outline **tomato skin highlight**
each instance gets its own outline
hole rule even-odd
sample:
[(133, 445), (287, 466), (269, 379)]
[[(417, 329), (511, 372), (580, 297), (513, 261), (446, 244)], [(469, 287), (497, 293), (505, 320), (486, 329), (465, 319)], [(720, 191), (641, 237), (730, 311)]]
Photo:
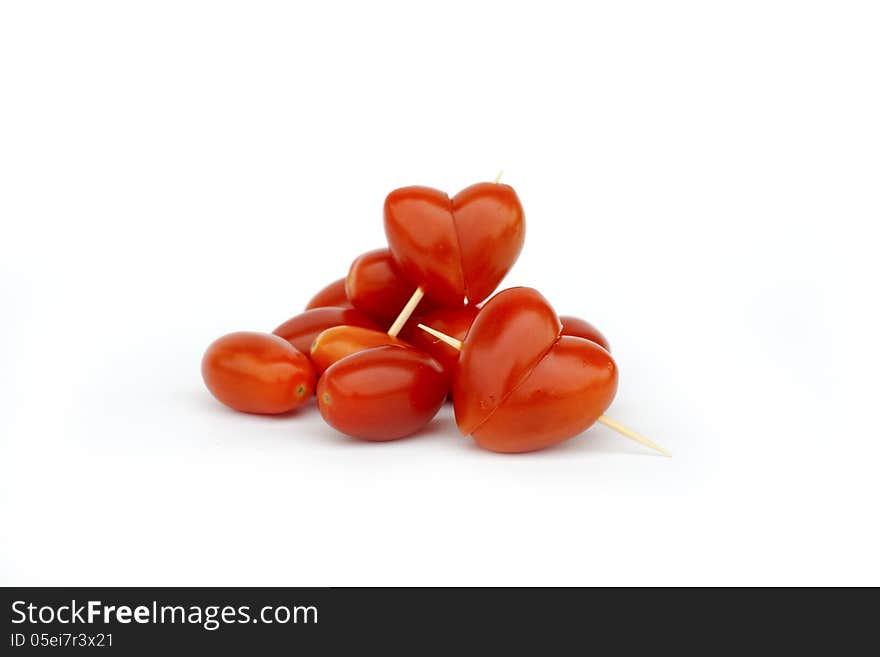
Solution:
[(319, 377), (334, 363), (348, 356), (369, 348), (385, 345), (410, 346), (405, 342), (398, 338), (390, 336), (385, 332), (361, 327), (344, 325), (330, 328), (323, 331), (316, 337), (311, 347), (309, 357)]
[(328, 328), (341, 325), (353, 325), (377, 330), (381, 328), (375, 321), (363, 313), (353, 308), (329, 307), (322, 307), (305, 311), (283, 323), (272, 332), (283, 338), (304, 354), (308, 354), (312, 343), (317, 335)]
[(519, 453), (543, 449), (564, 441), (581, 433), (596, 421), (612, 403), (617, 389), (618, 373), (614, 360), (606, 350), (592, 341), (572, 336), (562, 336), (525, 379), (510, 392), (504, 402), (471, 434), (479, 446), (496, 452)]
[(214, 341), (207, 349), (202, 360), (201, 369), (204, 382), (214, 397), (224, 404), (238, 411), (259, 414), (278, 414), (290, 411), (310, 400), (315, 388), (315, 373), (307, 357), (282, 338), (268, 333), (238, 332), (226, 335)]
[(340, 278), (324, 287), (315, 294), (308, 303), (304, 309), (307, 310), (324, 307), (353, 307), (346, 294), (344, 278)]
[(409, 436), (425, 426), (435, 415), (445, 400), (448, 387), (447, 377), (439, 363), (427, 355), (413, 348), (387, 345), (364, 350), (338, 361), (327, 369), (319, 380), (317, 394), (318, 406), (324, 420), (335, 429), (354, 438), (370, 441), (389, 441)]
[(591, 341), (597, 344), (610, 353), (611, 351), (610, 344), (603, 334), (593, 325), (589, 322), (578, 317), (572, 316), (560, 316), (559, 318), (562, 325), (562, 335), (566, 335), (583, 338)]

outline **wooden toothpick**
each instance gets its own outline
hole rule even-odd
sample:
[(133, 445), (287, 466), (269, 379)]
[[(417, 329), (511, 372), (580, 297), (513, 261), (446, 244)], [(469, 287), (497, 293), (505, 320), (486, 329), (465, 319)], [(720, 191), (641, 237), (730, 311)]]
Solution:
[(500, 181), (504, 172), (503, 168), (502, 170), (500, 170), (496, 177), (494, 181), (495, 184), (498, 184)]
[[(614, 420), (606, 415), (601, 415), (597, 421), (624, 436), (654, 450), (668, 457), (673, 456), (670, 452), (647, 438)], [(462, 341), (420, 323), (418, 327), (447, 344), (460, 351), (462, 347)]]
[(672, 456), (671, 452), (638, 433), (614, 420), (606, 415), (601, 415), (598, 419), (599, 422), (622, 435), (643, 445), (657, 451), (665, 456), (670, 457)]
[(420, 323), (416, 326), (459, 351), (462, 349), (462, 341), (456, 339), (446, 334), (436, 330), (423, 324)]
[(387, 333), (392, 337), (396, 337), (417, 307), (425, 293), (420, 286), (418, 287), (393, 323)]

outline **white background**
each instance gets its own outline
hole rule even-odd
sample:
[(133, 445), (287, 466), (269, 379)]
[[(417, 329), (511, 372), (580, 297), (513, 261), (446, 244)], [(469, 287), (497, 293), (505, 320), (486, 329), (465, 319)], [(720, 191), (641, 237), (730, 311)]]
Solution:
[[(25, 585), (698, 584), (880, 584), (878, 525), (878, 220), (880, 216), (880, 16), (875, 2), (359, 3), (155, 2), (7, 2), (0, 8), (0, 476), (0, 583)], [(622, 374), (619, 395), (609, 413), (668, 447), (675, 457), (665, 460), (597, 426), (555, 450), (514, 457), (483, 452), (457, 433), (448, 407), (422, 436), (389, 444), (360, 444), (327, 428), (314, 408), (283, 419), (237, 415), (212, 400), (198, 373), (202, 351), (215, 338), (234, 329), (270, 330), (297, 311), (360, 252), (383, 245), (381, 201), (397, 185), (426, 184), (452, 192), (503, 170), (527, 208), (528, 238), (521, 259), (504, 283), (538, 287), (561, 313), (585, 316), (609, 335)]]

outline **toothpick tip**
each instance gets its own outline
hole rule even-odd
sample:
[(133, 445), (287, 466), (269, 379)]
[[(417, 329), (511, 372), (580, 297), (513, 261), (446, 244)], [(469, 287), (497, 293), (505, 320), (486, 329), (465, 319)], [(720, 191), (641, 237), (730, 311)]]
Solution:
[(461, 351), (463, 345), (462, 341), (452, 337), (423, 324), (417, 324), (418, 328), (428, 333), (457, 350)]
[(672, 456), (671, 452), (629, 428), (612, 419), (606, 415), (602, 415), (598, 419), (599, 422), (624, 436), (658, 452), (664, 456), (671, 458)]

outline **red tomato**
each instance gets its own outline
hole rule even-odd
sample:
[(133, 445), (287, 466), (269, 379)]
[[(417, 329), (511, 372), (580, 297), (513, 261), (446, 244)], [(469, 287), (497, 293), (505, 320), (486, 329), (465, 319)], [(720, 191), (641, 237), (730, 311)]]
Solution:
[(393, 190), (386, 199), (384, 208), (385, 228), (389, 246), (399, 267), (407, 279), (420, 286), (428, 296), (445, 305), (455, 306), (462, 305), (466, 295), (464, 278), (461, 266), (461, 257), (451, 211), (451, 201), (446, 193), (426, 187), (413, 186)]
[(316, 337), (311, 347), (309, 357), (319, 376), (335, 362), (345, 357), (369, 348), (386, 345), (409, 346), (403, 340), (390, 336), (386, 332), (354, 326), (337, 326), (325, 330)]
[[(346, 294), (355, 308), (374, 318), (381, 324), (387, 327), (391, 325), (412, 295), (417, 286), (404, 278), (394, 262), (391, 252), (387, 249), (378, 249), (361, 254), (352, 262), (345, 284)], [(420, 305), (420, 310), (428, 309), (428, 300), (424, 299)]]
[(381, 327), (373, 320), (356, 309), (335, 307), (323, 307), (308, 310), (288, 320), (275, 329), (273, 333), (283, 338), (304, 353), (308, 353), (312, 343), (319, 333), (334, 326), (345, 325), (352, 325), (379, 330)]
[(308, 303), (305, 310), (309, 310), (322, 307), (353, 307), (346, 294), (345, 285), (345, 279), (341, 278), (331, 283), (316, 293)]
[(561, 325), (553, 309), (542, 295), (532, 288), (517, 287), (503, 290), (486, 302), (471, 326), (461, 352), (453, 383), (456, 420), (463, 434), (468, 435), (488, 417), (507, 395), (534, 367), (560, 335)]
[(461, 256), (461, 264), (465, 279), (466, 295), (470, 304), (476, 304), (491, 296), (518, 258), (525, 241), (525, 226), (524, 211), (517, 195), (510, 185), (495, 183), (478, 183), (461, 191), (452, 198), (452, 208)]
[(446, 306), (462, 306), (466, 298), (470, 304), (476, 304), (490, 295), (516, 261), (524, 243), (525, 225), (523, 209), (514, 190), (507, 185), (494, 183), (479, 183), (463, 190), (453, 198), (438, 190), (419, 186), (401, 188), (391, 192), (386, 199), (384, 209), (384, 225), (389, 247), (400, 270), (407, 279), (421, 287), (427, 296)]
[[(412, 322), (408, 322), (401, 335), (406, 342), (435, 358), (452, 377), (460, 356), (460, 351), (419, 328), (417, 324), (423, 324), (460, 341), (464, 341), (474, 320), (481, 309), (475, 306), (465, 306), (461, 308), (439, 308), (420, 317)], [(570, 316), (559, 316), (562, 327), (561, 334), (587, 339), (610, 351), (607, 340), (593, 325), (579, 318)]]
[(512, 389), (504, 401), (471, 435), (481, 447), (498, 452), (515, 453), (539, 450), (559, 443), (581, 433), (598, 419), (613, 400), (617, 389), (618, 375), (615, 363), (608, 352), (592, 341), (572, 336), (562, 336), (520, 384)]
[(393, 440), (413, 434), (424, 426), (434, 417), (446, 398), (448, 383), (445, 373), (438, 362), (414, 348), (387, 345), (368, 349), (339, 360), (325, 371), (318, 384), (318, 406), (325, 421), (339, 431), (355, 438), (374, 441)]
[(275, 414), (287, 412), (305, 403), (313, 394), (315, 386), (315, 373), (308, 359), (284, 339), (271, 334), (251, 332), (237, 332), (221, 337), (209, 346), (202, 360), (202, 373), (204, 381), (209, 390), (219, 401), (237, 410), (250, 413)]
[(458, 350), (417, 327), (418, 322), (459, 340), (464, 340), (479, 310), (473, 306), (465, 306), (460, 308), (439, 308), (419, 318), (416, 324), (408, 323), (401, 335), (407, 342), (436, 359), (450, 376), (454, 372), (459, 356)]
[[(461, 308), (439, 308), (408, 323), (400, 335), (406, 342), (430, 355), (440, 362), (449, 373), (453, 373), (460, 355), (460, 351), (419, 328), (417, 324), (422, 324), (463, 342), (479, 310), (477, 306), (465, 306)], [(610, 352), (610, 345), (602, 333), (588, 321), (572, 316), (559, 316), (562, 327), (561, 335), (579, 337), (592, 341)]]
[(553, 445), (581, 432), (599, 418), (611, 403), (616, 392), (618, 375), (616, 365), (609, 352), (594, 342), (578, 337), (561, 335), (562, 327), (552, 308), (538, 292), (529, 288), (513, 288), (500, 292), (487, 302), (475, 319), (464, 339), (453, 382), (453, 397), (456, 419), (463, 434), (472, 434), (478, 444), (493, 451), (506, 452), (532, 451)]
[(602, 347), (607, 351), (611, 351), (609, 342), (599, 330), (589, 322), (574, 316), (560, 316), (559, 318), (562, 325), (562, 334), (571, 336), (580, 337), (591, 341)]

